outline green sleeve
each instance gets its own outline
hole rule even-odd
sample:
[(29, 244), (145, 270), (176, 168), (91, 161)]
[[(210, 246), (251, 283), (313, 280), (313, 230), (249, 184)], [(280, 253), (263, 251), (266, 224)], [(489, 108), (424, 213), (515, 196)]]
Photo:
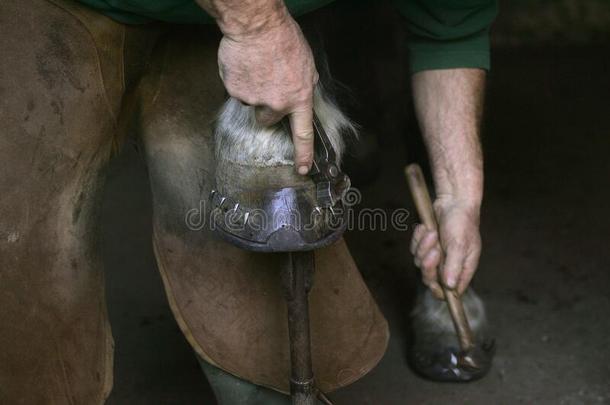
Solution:
[(469, 67), (481, 68), (488, 70), (490, 66), (489, 45), (489, 29), (497, 13), (497, 0), (393, 0), (401, 13), (406, 19), (406, 23), (409, 34), (408, 48), (409, 52), (410, 68), (412, 73), (424, 70)]
[[(139, 24), (156, 21), (185, 24), (209, 24), (215, 22), (194, 0), (77, 0), (122, 23), (131, 24)], [(333, 0), (284, 0), (292, 15), (297, 16), (303, 14), (330, 3)]]

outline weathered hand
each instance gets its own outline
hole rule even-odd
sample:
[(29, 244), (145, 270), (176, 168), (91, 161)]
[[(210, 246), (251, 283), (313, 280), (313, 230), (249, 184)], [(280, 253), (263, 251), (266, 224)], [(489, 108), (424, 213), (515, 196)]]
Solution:
[(299, 174), (307, 174), (312, 164), (314, 151), (312, 122), (313, 90), (318, 78), (311, 50), (298, 25), (285, 10), (282, 15), (269, 24), (252, 32), (236, 35), (225, 34), (220, 44), (218, 55), (220, 74), (228, 93), (232, 96), (249, 105), (255, 106), (257, 120), (264, 125), (272, 125), (287, 115), (290, 120), (295, 151), (294, 160)]
[[(415, 258), (415, 265), (421, 269), (423, 283), (429, 287), (437, 298), (444, 298), (439, 282), (451, 289), (457, 288), (459, 294), (464, 292), (476, 271), (481, 251), (481, 239), (479, 231), (479, 207), (450, 197), (441, 197), (434, 202), (434, 207), (439, 225), (440, 239), (440, 245), (437, 232), (429, 230), (423, 225), (418, 225), (413, 234), (411, 245), (411, 251)], [(440, 266), (441, 280), (436, 270)]]

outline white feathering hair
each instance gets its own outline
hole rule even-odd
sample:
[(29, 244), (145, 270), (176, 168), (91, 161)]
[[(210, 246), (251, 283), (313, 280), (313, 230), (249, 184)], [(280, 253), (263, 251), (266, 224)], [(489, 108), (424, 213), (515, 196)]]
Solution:
[[(215, 127), (215, 151), (217, 162), (221, 159), (234, 163), (244, 164), (254, 166), (270, 166), (293, 165), (293, 145), (290, 135), (281, 123), (267, 127), (260, 125), (255, 118), (254, 107), (245, 105), (236, 99), (231, 97), (225, 102), (218, 115)], [(337, 155), (337, 163), (339, 164), (345, 148), (345, 134), (356, 136), (356, 129), (354, 124), (346, 117), (323, 89), (322, 85), (317, 85), (314, 91), (314, 110), (328, 137)]]

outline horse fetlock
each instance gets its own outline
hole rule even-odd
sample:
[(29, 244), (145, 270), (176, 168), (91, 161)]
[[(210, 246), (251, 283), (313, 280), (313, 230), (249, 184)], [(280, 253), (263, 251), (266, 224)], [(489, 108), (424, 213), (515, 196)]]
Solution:
[[(294, 151), (289, 126), (286, 120), (270, 126), (263, 125), (257, 121), (255, 107), (244, 104), (234, 98), (228, 98), (218, 115), (215, 128), (216, 156), (217, 160), (258, 167), (293, 166)], [(339, 161), (344, 149), (344, 141), (343, 134), (348, 133), (355, 134), (354, 126), (351, 122), (338, 108), (321, 86), (317, 86), (314, 95), (314, 110), (324, 128), (337, 154)]]

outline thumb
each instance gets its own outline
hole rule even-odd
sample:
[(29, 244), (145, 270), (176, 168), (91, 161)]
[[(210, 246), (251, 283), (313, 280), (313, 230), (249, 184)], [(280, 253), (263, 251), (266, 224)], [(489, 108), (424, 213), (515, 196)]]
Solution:
[(454, 243), (449, 243), (445, 251), (445, 256), (442, 268), (442, 283), (450, 289), (455, 289), (457, 285), (461, 270), (462, 270), (464, 261), (464, 253), (460, 246)]

